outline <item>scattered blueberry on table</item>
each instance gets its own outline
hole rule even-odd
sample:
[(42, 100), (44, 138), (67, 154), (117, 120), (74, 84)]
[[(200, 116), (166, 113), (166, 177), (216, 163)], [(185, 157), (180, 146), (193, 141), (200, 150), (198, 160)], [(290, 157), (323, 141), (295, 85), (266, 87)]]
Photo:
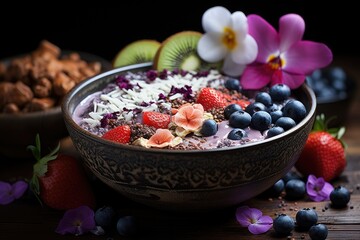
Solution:
[(337, 208), (341, 208), (346, 207), (348, 203), (350, 200), (350, 193), (348, 189), (342, 186), (338, 186), (334, 188), (334, 189), (330, 194), (330, 199), (333, 207)]
[(302, 208), (304, 209), (300, 209), (296, 214), (296, 223), (297, 227), (301, 230), (309, 230), (310, 228), (311, 227), (316, 224), (318, 220), (318, 216), (315, 210), (314, 209), (306, 208)]

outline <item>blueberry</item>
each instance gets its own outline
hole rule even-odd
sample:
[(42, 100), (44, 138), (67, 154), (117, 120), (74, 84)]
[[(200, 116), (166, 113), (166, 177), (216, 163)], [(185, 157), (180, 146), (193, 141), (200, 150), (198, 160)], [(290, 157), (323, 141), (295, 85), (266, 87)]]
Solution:
[(323, 71), (320, 69), (316, 69), (316, 70), (312, 72), (311, 77), (313, 79), (317, 80), (321, 78), (323, 74)]
[(107, 228), (111, 226), (114, 223), (116, 215), (116, 212), (113, 207), (109, 206), (103, 206), (95, 211), (94, 218), (97, 225), (103, 227), (103, 228)]
[(229, 78), (229, 79), (225, 81), (224, 85), (227, 89), (231, 91), (231, 90), (240, 91), (240, 81), (237, 79), (233, 78)]
[(295, 228), (295, 224), (294, 219), (289, 216), (285, 214), (280, 214), (274, 219), (273, 223), (273, 227), (277, 235), (281, 236), (285, 236), (290, 234), (294, 229)]
[(340, 79), (334, 79), (332, 82), (332, 86), (337, 92), (342, 91), (346, 91), (347, 89), (347, 87), (345, 81)]
[(281, 110), (280, 109), (278, 105), (277, 104), (273, 104), (271, 105), (266, 107), (266, 111), (270, 113), (273, 112)]
[(328, 234), (328, 230), (326, 226), (323, 224), (318, 224), (314, 225), (310, 228), (308, 233), (311, 239), (312, 240), (324, 240), (326, 239)]
[(297, 100), (289, 100), (285, 105), (282, 111), (283, 111), (283, 115), (286, 117), (290, 117), (291, 118), (297, 123), (298, 123), (303, 119), (306, 117), (307, 112), (305, 107), (302, 102), (301, 102)]
[(235, 112), (234, 113), (230, 115), (229, 122), (229, 126), (233, 127), (234, 128), (243, 128), (243, 129), (249, 126), (251, 122), (251, 118), (250, 114), (242, 110)]
[(203, 124), (200, 130), (200, 134), (205, 137), (211, 136), (215, 135), (218, 130), (218, 126), (216, 121), (212, 119), (206, 119), (203, 123)]
[(269, 113), (265, 111), (258, 111), (253, 114), (251, 120), (251, 127), (257, 130), (262, 131), (269, 129), (269, 128), (271, 124), (271, 117)]
[(270, 112), (270, 115), (272, 119), (272, 122), (275, 123), (279, 118), (283, 117), (283, 112), (279, 110), (275, 111)]
[(285, 130), (281, 127), (277, 126), (273, 126), (275, 127), (270, 128), (267, 133), (266, 138), (269, 138), (280, 134), (284, 132)]
[(327, 83), (327, 79), (322, 78), (318, 80), (313, 82), (311, 85), (309, 85), (314, 91), (317, 97), (318, 96), (322, 94), (322, 91), (325, 87), (326, 89), (328, 85)]
[(240, 105), (233, 103), (235, 104), (231, 104), (225, 107), (224, 111), (224, 115), (225, 119), (229, 119), (230, 115), (235, 112), (238, 111), (242, 110), (242, 107)]
[(281, 127), (286, 131), (292, 128), (293, 127), (297, 126), (296, 125), (295, 121), (292, 118), (288, 117), (280, 117), (275, 123), (275, 125)]
[(301, 230), (306, 230), (306, 231), (310, 229), (310, 227), (316, 224), (318, 220), (318, 216), (315, 210), (308, 208), (303, 208), (296, 213), (296, 221), (297, 227)]
[(284, 181), (286, 183), (291, 180), (293, 179), (302, 180), (301, 176), (297, 173), (296, 172), (291, 170), (292, 171), (287, 172), (282, 178)]
[(283, 180), (281, 179), (280, 179), (269, 188), (263, 192), (263, 195), (267, 197), (277, 197), (283, 192), (285, 188), (285, 184)]
[(287, 182), (285, 186), (286, 196), (286, 198), (292, 200), (296, 200), (300, 199), (304, 197), (306, 192), (306, 187), (304, 181), (296, 179), (292, 179)]
[(330, 194), (330, 199), (333, 207), (337, 208), (341, 208), (346, 207), (346, 206), (350, 200), (350, 193), (348, 189), (342, 186), (338, 186), (334, 188)]
[(306, 84), (311, 88), (314, 90), (315, 90), (316, 81), (315, 78), (314, 78), (311, 76), (307, 76), (306, 79)]
[(280, 102), (281, 102), (288, 99), (291, 93), (291, 91), (289, 87), (287, 85), (283, 84), (275, 84), (270, 88), (269, 93), (273, 101)]
[(117, 232), (122, 236), (132, 236), (136, 234), (137, 232), (137, 228), (138, 228), (136, 220), (134, 216), (125, 216), (119, 218), (116, 225)]
[(272, 104), (272, 99), (269, 93), (265, 92), (260, 92), (256, 94), (255, 98), (255, 102), (260, 102), (262, 103), (267, 107), (271, 106), (273, 103)]
[(265, 105), (263, 103), (257, 102), (253, 102), (249, 104), (245, 109), (245, 111), (249, 113), (251, 116), (256, 112), (261, 111), (265, 111), (266, 109)]
[(322, 101), (331, 100), (337, 98), (337, 93), (335, 89), (333, 87), (329, 86), (325, 85), (327, 86), (324, 86), (319, 90), (315, 92), (317, 97), (318, 98)]
[(235, 128), (230, 131), (228, 135), (228, 139), (235, 140), (240, 140), (244, 137), (247, 137), (247, 132), (246, 134), (245, 130), (239, 128)]
[(342, 67), (336, 66), (337, 67), (333, 67), (329, 68), (327, 74), (329, 79), (331, 80), (335, 80), (335, 79), (343, 81), (345, 81), (347, 76), (345, 71)]

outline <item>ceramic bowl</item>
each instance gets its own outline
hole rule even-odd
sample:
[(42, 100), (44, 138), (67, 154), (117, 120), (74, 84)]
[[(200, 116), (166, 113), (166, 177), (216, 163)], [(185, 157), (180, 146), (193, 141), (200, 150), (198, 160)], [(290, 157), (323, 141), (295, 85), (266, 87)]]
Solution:
[(79, 153), (84, 164), (100, 180), (123, 195), (137, 202), (153, 207), (167, 210), (180, 211), (199, 211), (223, 208), (236, 205), (259, 194), (271, 186), (291, 169), (295, 163), (305, 143), (313, 124), (316, 106), (316, 99), (312, 90), (305, 85), (296, 91), (296, 95), (306, 106), (308, 114), (297, 126), (279, 135), (260, 142), (247, 144), (240, 147), (226, 148), (207, 150), (198, 150), (184, 151), (180, 150), (150, 149), (129, 145), (121, 145), (107, 141), (86, 131), (77, 125), (72, 116), (77, 105), (89, 95), (100, 90), (112, 80), (114, 76), (126, 71), (139, 70), (147, 70), (151, 67), (151, 63), (144, 63), (115, 69), (91, 78), (75, 87), (65, 98), (62, 105), (66, 126), (76, 149)]
[[(27, 145), (35, 145), (35, 137), (37, 133), (39, 133), (43, 150), (46, 151), (50, 148), (55, 147), (60, 140), (69, 135), (64, 122), (62, 110), (60, 105), (48, 110), (35, 112), (14, 114), (10, 113), (0, 113), (0, 130), (1, 134), (0, 139), (0, 158), (11, 159), (23, 159), (32, 158), (31, 152), (27, 150)], [(111, 63), (108, 61), (98, 56), (89, 53), (73, 51), (63, 51), (63, 55), (72, 52), (77, 52), (83, 60), (90, 62), (99, 61), (102, 66), (102, 72), (111, 69)], [(6, 64), (12, 59), (5, 59), (1, 61)]]

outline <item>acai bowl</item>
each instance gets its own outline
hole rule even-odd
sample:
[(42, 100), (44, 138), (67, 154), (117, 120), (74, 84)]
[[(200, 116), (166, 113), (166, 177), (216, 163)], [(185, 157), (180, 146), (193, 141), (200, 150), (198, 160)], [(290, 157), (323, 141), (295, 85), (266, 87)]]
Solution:
[[(80, 116), (89, 117), (78, 113), (94, 106), (82, 106), (89, 103), (89, 99), (105, 89), (109, 90), (109, 86), (127, 74), (143, 72), (145, 75), (152, 71), (152, 63), (142, 63), (111, 70), (93, 77), (81, 83), (72, 90), (65, 98), (62, 105), (65, 123), (75, 147), (79, 153), (84, 164), (93, 174), (103, 182), (126, 197), (149, 206), (169, 210), (207, 210), (234, 206), (259, 194), (271, 186), (293, 167), (305, 143), (314, 121), (316, 104), (316, 99), (312, 90), (305, 85), (291, 91), (291, 95), (285, 102), (298, 101), (302, 103), (307, 112), (302, 119), (297, 119), (295, 124), (284, 131), (267, 138), (266, 134), (269, 130), (253, 125), (245, 127), (245, 134), (238, 140), (230, 139), (212, 147), (204, 143), (205, 147), (191, 148), (177, 147), (176, 143), (192, 135), (202, 143), (213, 136), (201, 136), (201, 131), (192, 131), (185, 127), (178, 129), (179, 125), (172, 126), (176, 115), (181, 109), (176, 112), (169, 108), (170, 122), (167, 129), (174, 134), (169, 141), (156, 140), (150, 141), (151, 136), (131, 136), (126, 144), (117, 142), (103, 136), (111, 124), (112, 115), (106, 114), (99, 119), (94, 112), (88, 112), (104, 126), (98, 131), (91, 130), (81, 125)], [(250, 107), (255, 100), (257, 92), (241, 92), (241, 96), (235, 100), (239, 103), (245, 103)], [(216, 111), (206, 108), (201, 112), (204, 117), (202, 123), (209, 119), (215, 119), (218, 124), (231, 121), (227, 118), (216, 119)], [(135, 112), (140, 110), (129, 111), (132, 103), (128, 103), (122, 110), (130, 112)], [(195, 99), (204, 87), (200, 86), (199, 91), (192, 92)], [(222, 137), (227, 138), (231, 130), (240, 127), (230, 127), (227, 133)], [(253, 108), (253, 114), (260, 112), (257, 105)], [(122, 115), (120, 123), (134, 118), (126, 119)], [(286, 103), (281, 103), (278, 107), (285, 108)], [(194, 99), (192, 106), (198, 104)], [(137, 121), (144, 120), (136, 116)], [(243, 109), (250, 108), (243, 105)], [(261, 133), (253, 135), (255, 131)], [(154, 108), (148, 111), (155, 112)], [(164, 141), (167, 146), (161, 145)], [(193, 107), (193, 112), (198, 109)], [(143, 108), (141, 113), (146, 112)]]

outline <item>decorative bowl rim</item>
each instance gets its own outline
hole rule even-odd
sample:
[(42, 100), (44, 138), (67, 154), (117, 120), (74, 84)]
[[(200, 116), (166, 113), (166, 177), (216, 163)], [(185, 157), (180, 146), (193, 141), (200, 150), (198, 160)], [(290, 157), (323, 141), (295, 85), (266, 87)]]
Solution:
[(143, 68), (147, 68), (152, 66), (152, 62), (145, 62), (147, 63), (142, 63), (130, 65), (109, 70), (89, 78), (76, 85), (71, 91), (66, 94), (62, 102), (61, 107), (65, 123), (70, 126), (78, 132), (86, 136), (95, 141), (105, 145), (109, 145), (113, 147), (119, 147), (124, 149), (137, 151), (140, 152), (174, 154), (189, 154), (209, 152), (224, 152), (239, 149), (249, 148), (266, 144), (270, 142), (274, 142), (288, 135), (291, 135), (301, 129), (315, 115), (317, 102), (315, 94), (311, 88), (304, 83), (300, 88), (303, 88), (310, 101), (310, 108), (305, 118), (294, 127), (276, 136), (256, 142), (249, 143), (239, 146), (212, 149), (192, 150), (186, 151), (182, 150), (168, 149), (146, 148), (139, 146), (120, 144), (107, 140), (103, 139), (100, 137), (87, 131), (79, 126), (72, 118), (69, 108), (69, 104), (76, 95), (86, 86), (93, 84), (95, 82), (111, 75), (127, 71)]

